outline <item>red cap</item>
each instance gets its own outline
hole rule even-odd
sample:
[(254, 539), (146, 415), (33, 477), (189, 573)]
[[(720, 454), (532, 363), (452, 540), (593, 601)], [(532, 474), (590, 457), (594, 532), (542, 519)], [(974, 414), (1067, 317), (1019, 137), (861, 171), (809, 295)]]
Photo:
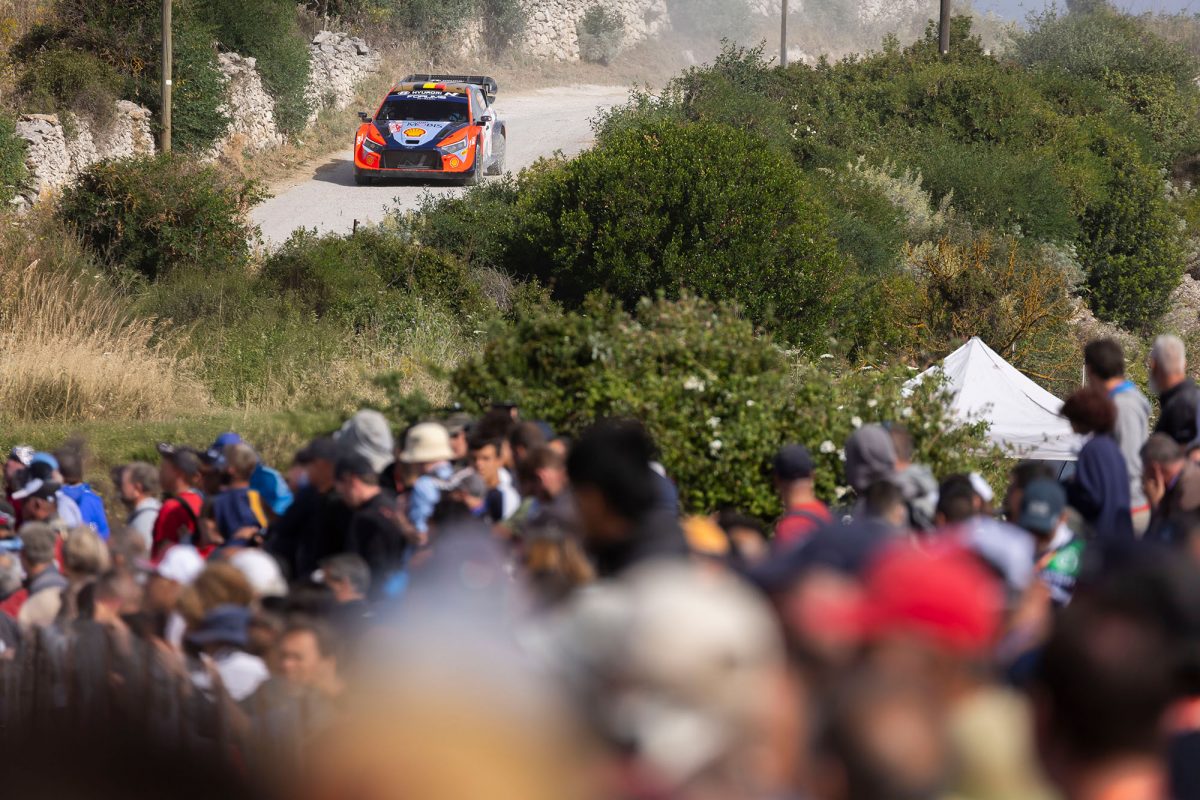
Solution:
[(869, 638), (900, 634), (918, 636), (944, 649), (963, 654), (983, 652), (993, 645), (1000, 628), (1004, 597), (999, 581), (971, 554), (960, 547), (947, 544), (921, 551), (909, 545), (897, 545), (886, 550), (869, 569), (866, 578), (866, 597), (864, 605), (864, 631)]

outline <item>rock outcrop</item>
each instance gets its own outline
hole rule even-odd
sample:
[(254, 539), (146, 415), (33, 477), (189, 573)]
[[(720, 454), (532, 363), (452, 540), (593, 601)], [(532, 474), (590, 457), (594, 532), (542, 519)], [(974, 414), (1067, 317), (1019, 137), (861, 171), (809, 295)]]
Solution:
[[(534, 58), (562, 61), (579, 60), (577, 23), (590, 8), (599, 4), (599, 0), (526, 0), (524, 6), (527, 17), (523, 51)], [(669, 14), (665, 0), (608, 0), (602, 5), (621, 16), (625, 24), (623, 44), (628, 46), (663, 33), (670, 28)]]

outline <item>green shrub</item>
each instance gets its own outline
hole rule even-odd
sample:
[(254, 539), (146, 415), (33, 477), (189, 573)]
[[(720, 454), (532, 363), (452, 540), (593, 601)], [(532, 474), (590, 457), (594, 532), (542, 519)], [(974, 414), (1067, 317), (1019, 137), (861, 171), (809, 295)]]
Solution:
[(312, 109), (306, 95), (309, 78), (309, 61), (308, 44), (299, 27), (295, 3), (291, 0), (198, 0), (197, 14), (209, 23), (224, 48), (256, 59), (264, 87), (275, 101), (275, 118), (280, 131), (288, 135), (295, 135), (305, 128)]
[(393, 219), (403, 233), (417, 243), (458, 256), (475, 267), (505, 270), (507, 261), (506, 246), (513, 236), (517, 219), (516, 204), (520, 189), (517, 180), (511, 173), (471, 189), (459, 195), (425, 196), (416, 212), (394, 212)]
[(437, 250), (406, 243), (401, 237), (371, 228), (349, 236), (323, 235), (299, 231), (266, 260), (259, 277), (259, 292), (265, 295), (285, 297), (290, 308), (306, 310), (317, 318), (336, 318), (356, 328), (376, 323), (403, 332), (388, 322), (402, 295), (440, 306), (466, 323), (481, 324), (490, 307), (464, 262)]
[(213, 167), (200, 165), (185, 156), (166, 155), (97, 163), (64, 191), (59, 212), (64, 221), (76, 227), (87, 244), (111, 263), (153, 280), (173, 272), (193, 270), (210, 274), (244, 267), (249, 251), (249, 241), (252, 231), (246, 219), (248, 208), (263, 197), (255, 185), (235, 180)]
[(833, 300), (840, 296), (844, 265), (828, 232), (828, 216), (805, 175), (785, 156), (775, 155), (752, 137), (727, 127), (708, 123), (648, 122), (609, 134), (598, 146), (561, 167), (530, 176), (517, 203), (517, 228), (506, 252), (509, 272), (519, 277), (536, 279), (552, 287), (555, 297), (576, 306), (593, 290), (604, 289), (630, 308), (642, 297), (662, 292), (675, 297), (683, 290), (740, 303), (754, 322), (770, 326), (790, 343), (819, 348), (832, 317)]
[(479, 0), (478, 10), (484, 21), (485, 42), (492, 56), (499, 55), (520, 42), (526, 28), (526, 11), (520, 0)]
[(28, 112), (56, 114), (66, 111), (82, 113), (98, 123), (111, 122), (114, 112), (113, 105), (124, 89), (124, 81), (114, 68), (91, 53), (65, 49), (42, 51), (19, 66), (18, 90), (22, 106)]
[(25, 161), (26, 151), (25, 141), (16, 135), (15, 120), (7, 114), (0, 112), (0, 204), (6, 204), (14, 198), (27, 177)]
[(620, 14), (598, 5), (589, 8), (577, 23), (576, 28), (581, 59), (586, 62), (607, 65), (618, 53), (624, 38), (624, 22)]
[(509, 397), (565, 433), (574, 434), (599, 417), (626, 416), (643, 420), (660, 446), (667, 471), (678, 483), (685, 509), (705, 513), (730, 505), (765, 518), (780, 511), (767, 474), (773, 454), (785, 442), (802, 442), (810, 448), (818, 464), (816, 478), (819, 495), (832, 502), (844, 492), (838, 451), (857, 423), (903, 419), (913, 432), (919, 457), (942, 474), (979, 466), (984, 450), (979, 427), (960, 429), (951, 424), (944, 398), (930, 385), (904, 400), (899, 391), (906, 373), (842, 371), (796, 361), (732, 310), (689, 297), (676, 301), (642, 302), (634, 317), (596, 298), (579, 313), (563, 313), (551, 307), (516, 317), (512, 323), (495, 331), (489, 342), (452, 375), (455, 395), (467, 405), (483, 409), (495, 397)]
[[(97, 3), (81, 0), (56, 0), (52, 22), (35, 28), (13, 48), (13, 62), (30, 64), (54, 51), (87, 53), (107, 65), (121, 77), (120, 97), (148, 107), (159, 120), (161, 63), (161, 2), (157, 0), (113, 0)], [(177, 4), (174, 26), (173, 146), (198, 153), (207, 150), (226, 130), (229, 119), (220, 109), (225, 100), (225, 82), (218, 68), (214, 32), (192, 12), (191, 3)]]

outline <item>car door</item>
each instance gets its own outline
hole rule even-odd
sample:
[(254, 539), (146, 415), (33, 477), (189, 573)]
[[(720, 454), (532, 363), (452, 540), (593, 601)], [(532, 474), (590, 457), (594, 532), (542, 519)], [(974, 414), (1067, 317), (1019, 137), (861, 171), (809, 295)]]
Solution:
[[(483, 149), (480, 155), (481, 162), (485, 168), (492, 159), (495, 124), (494, 114), (489, 107), (485, 97), (480, 89), (472, 87), (472, 105), (475, 121), (482, 129), (480, 137)], [(480, 122), (486, 116), (486, 121)]]

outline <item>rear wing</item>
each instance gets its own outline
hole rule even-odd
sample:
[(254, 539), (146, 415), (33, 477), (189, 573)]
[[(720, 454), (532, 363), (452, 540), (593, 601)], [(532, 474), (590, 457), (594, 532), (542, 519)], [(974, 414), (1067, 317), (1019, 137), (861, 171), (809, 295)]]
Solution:
[(489, 104), (493, 103), (498, 91), (498, 85), (495, 79), (490, 76), (458, 74), (438, 74), (419, 73), (408, 75), (403, 82), (408, 83), (430, 82), (449, 83), (461, 83), (478, 86), (481, 88)]

